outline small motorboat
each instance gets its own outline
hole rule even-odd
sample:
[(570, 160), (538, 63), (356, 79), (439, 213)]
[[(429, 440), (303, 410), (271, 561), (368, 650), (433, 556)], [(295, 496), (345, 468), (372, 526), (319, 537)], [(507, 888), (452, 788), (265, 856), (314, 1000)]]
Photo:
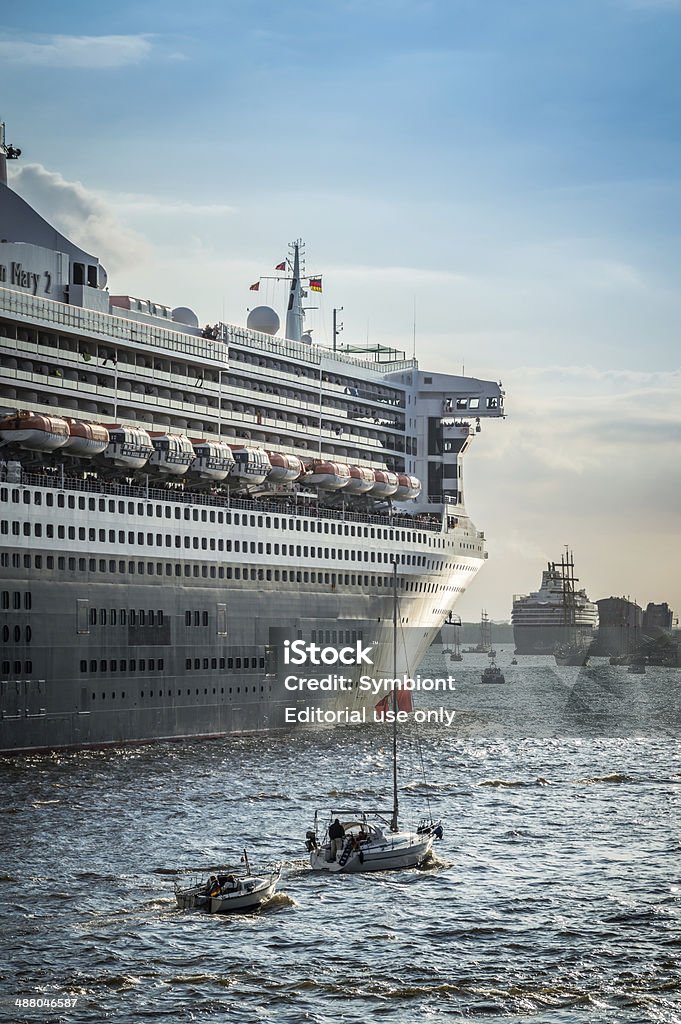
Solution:
[(277, 865), (269, 875), (255, 876), (251, 874), (248, 858), (244, 850), (245, 874), (227, 873), (212, 874), (208, 879), (184, 888), (175, 883), (175, 895), (178, 908), (184, 910), (201, 909), (211, 913), (251, 912), (257, 910), (273, 896), (281, 875), (281, 866)]
[(510, 663), (512, 665), (517, 665), (518, 663), (518, 661), (516, 657), (513, 657)]
[(633, 657), (629, 663), (627, 671), (631, 674), (646, 674), (646, 666), (645, 659), (640, 657)]
[(481, 679), (483, 683), (492, 684), (501, 684), (505, 683), (505, 678), (501, 670), (492, 658), (490, 665), (484, 669), (481, 675)]

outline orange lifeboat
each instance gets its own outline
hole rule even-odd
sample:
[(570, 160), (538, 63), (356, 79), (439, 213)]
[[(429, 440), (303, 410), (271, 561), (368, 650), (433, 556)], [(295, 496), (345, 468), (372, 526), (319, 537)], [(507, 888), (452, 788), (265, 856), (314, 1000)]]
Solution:
[(375, 497), (389, 497), (395, 494), (398, 489), (399, 483), (397, 474), (391, 471), (376, 470), (374, 473), (375, 480), (372, 488), (369, 493)]
[(309, 485), (315, 486), (323, 490), (338, 490), (347, 486), (351, 478), (350, 473), (350, 466), (328, 462), (314, 462), (307, 467), (307, 472), (304, 478), (304, 482)]
[(271, 468), (269, 474), (269, 479), (274, 482), (292, 482), (299, 479), (304, 471), (304, 466), (300, 458), (295, 455), (267, 452), (271, 464)]
[(90, 458), (100, 454), (105, 451), (109, 443), (109, 432), (102, 424), (82, 421), (71, 418), (66, 419), (69, 430), (69, 439), (64, 447), (69, 454), (74, 456)]
[(0, 420), (0, 438), (7, 443), (13, 444), (25, 450), (49, 452), (62, 447), (67, 444), (69, 437), (69, 427), (67, 421), (60, 417), (38, 414), (28, 410), (22, 410), (13, 415), (5, 417)]
[(189, 438), (184, 435), (160, 432), (149, 433), (154, 450), (149, 460), (149, 466), (159, 472), (167, 475), (178, 476), (186, 474), (195, 457), (195, 453)]
[(243, 444), (230, 446), (235, 463), (229, 474), (230, 479), (242, 484), (260, 485), (265, 481), (271, 468), (270, 460), (264, 449), (254, 446)]
[(413, 476), (405, 474), (398, 474), (398, 488), (394, 495), (394, 501), (405, 501), (416, 498), (420, 493), (422, 488), (420, 480)]
[(192, 442), (194, 457), (189, 469), (190, 473), (197, 475), (202, 479), (218, 482), (224, 481), (235, 464), (231, 449), (225, 442), (219, 441), (198, 440)]
[(350, 479), (346, 487), (347, 493), (360, 494), (364, 494), (370, 491), (374, 485), (375, 481), (374, 471), (369, 468), (365, 467), (350, 466)]
[(141, 469), (147, 462), (154, 450), (150, 437), (147, 431), (140, 427), (117, 425), (108, 425), (109, 443), (103, 454), (103, 458), (115, 466), (130, 470)]

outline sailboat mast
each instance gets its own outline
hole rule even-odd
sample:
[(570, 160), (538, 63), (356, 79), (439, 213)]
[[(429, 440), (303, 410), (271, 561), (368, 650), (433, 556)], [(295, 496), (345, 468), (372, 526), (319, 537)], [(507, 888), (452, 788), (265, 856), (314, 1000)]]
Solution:
[[(396, 681), (393, 686), (392, 697), (393, 723), (393, 805), (392, 818), (390, 827), (392, 832), (398, 832), (398, 798), (397, 775), (397, 713), (398, 707)], [(397, 680), (397, 614), (398, 610), (397, 593), (397, 560), (395, 556), (393, 564), (393, 679)]]

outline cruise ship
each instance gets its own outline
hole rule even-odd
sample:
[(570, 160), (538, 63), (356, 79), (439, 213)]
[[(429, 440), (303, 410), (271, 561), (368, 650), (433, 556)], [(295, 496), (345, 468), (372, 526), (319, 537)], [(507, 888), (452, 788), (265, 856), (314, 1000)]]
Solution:
[[(8, 184), (7, 163), (21, 154), (6, 143), (2, 125), (0, 144), (0, 752), (13, 753), (103, 746), (296, 728), (311, 697), (287, 690), (284, 642), (372, 648), (372, 676), (393, 675), (393, 601), (396, 588), (399, 611), (397, 674), (414, 672), (439, 629), (486, 559), (485, 540), (464, 507), (463, 460), (484, 419), (504, 416), (504, 392), (497, 382), (421, 370), (416, 360), (387, 347), (339, 346), (336, 327), (331, 347), (314, 344), (305, 329), (305, 296), (321, 288), (321, 279), (306, 277), (303, 244), (291, 243), (287, 260), (277, 266), (288, 301), (282, 329), (277, 311), (265, 305), (251, 310), (246, 326), (203, 325), (188, 307), (111, 292), (100, 260), (59, 233)], [(317, 703), (329, 710), (362, 710), (377, 702), (357, 684), (363, 668), (359, 661), (344, 670), (350, 688), (320, 693)]]
[(574, 562), (571, 555), (566, 555), (558, 562), (550, 562), (543, 572), (540, 589), (527, 595), (515, 595), (513, 599), (512, 620), (516, 654), (556, 654), (558, 658), (567, 647), (580, 659), (574, 663), (583, 663), (583, 656), (587, 655), (596, 639), (599, 623), (598, 606), (589, 600), (585, 589), (575, 589)]

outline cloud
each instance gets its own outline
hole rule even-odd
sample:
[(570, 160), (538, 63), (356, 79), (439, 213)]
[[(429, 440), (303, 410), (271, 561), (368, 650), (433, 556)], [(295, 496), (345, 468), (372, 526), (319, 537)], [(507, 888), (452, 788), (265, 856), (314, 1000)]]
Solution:
[(150, 248), (143, 237), (121, 224), (109, 204), (78, 182), (69, 181), (39, 164), (27, 164), (11, 174), (12, 187), (55, 226), (77, 244), (98, 257), (108, 269), (127, 267), (145, 261), (150, 256)]
[(234, 213), (237, 208), (231, 205), (222, 203), (207, 203), (170, 199), (166, 199), (153, 195), (133, 193), (119, 193), (107, 197), (116, 205), (116, 209), (153, 216), (210, 216), (226, 216)]
[(150, 35), (128, 35), (78, 36), (55, 35), (36, 41), (17, 39), (0, 39), (0, 61), (18, 64), (72, 69), (76, 68), (92, 70), (116, 68), (140, 63), (151, 55), (152, 47)]

